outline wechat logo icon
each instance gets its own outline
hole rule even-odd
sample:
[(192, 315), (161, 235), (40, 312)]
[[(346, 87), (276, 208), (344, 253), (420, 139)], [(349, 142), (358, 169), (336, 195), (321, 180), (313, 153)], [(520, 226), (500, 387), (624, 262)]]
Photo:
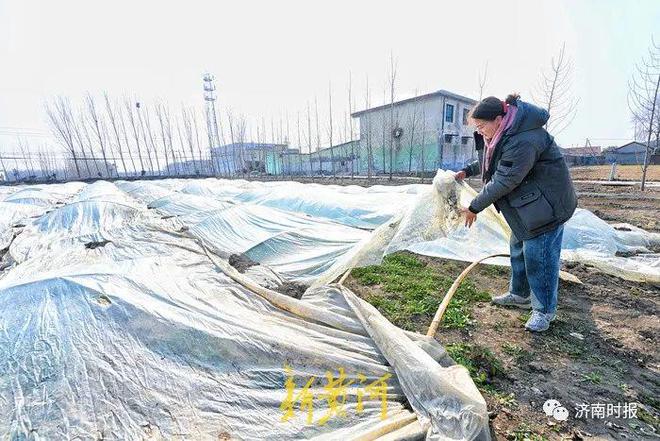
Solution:
[(543, 405), (543, 410), (546, 415), (553, 418), (558, 421), (565, 421), (568, 419), (569, 413), (567, 409), (561, 405), (559, 401), (552, 399), (548, 399)]

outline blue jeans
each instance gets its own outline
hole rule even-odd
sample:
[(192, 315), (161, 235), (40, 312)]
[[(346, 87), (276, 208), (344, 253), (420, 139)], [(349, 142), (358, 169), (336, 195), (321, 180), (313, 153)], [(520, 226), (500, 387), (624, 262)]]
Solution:
[(555, 314), (557, 307), (561, 246), (564, 226), (563, 224), (554, 229), (528, 240), (520, 241), (512, 233), (510, 243), (510, 254), (511, 268), (510, 293), (526, 298), (532, 295), (531, 302), (534, 310), (544, 313)]

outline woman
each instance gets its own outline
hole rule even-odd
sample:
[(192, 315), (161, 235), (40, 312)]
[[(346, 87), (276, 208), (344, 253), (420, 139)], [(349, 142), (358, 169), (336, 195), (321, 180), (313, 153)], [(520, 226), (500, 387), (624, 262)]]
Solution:
[(543, 127), (549, 118), (548, 111), (522, 101), (514, 94), (502, 101), (495, 97), (485, 98), (472, 109), (470, 117), (477, 130), (474, 135), (479, 158), (456, 174), (456, 180), (481, 174), (484, 185), (480, 192), (463, 211), (466, 226), (470, 227), (476, 219), (478, 213), (492, 204), (501, 212), (512, 230), (510, 244), (511, 276), (509, 292), (492, 299), (495, 304), (534, 309), (525, 326), (529, 331), (542, 332), (547, 330), (556, 313), (563, 224), (571, 217), (577, 207), (577, 199), (568, 169), (554, 140)]

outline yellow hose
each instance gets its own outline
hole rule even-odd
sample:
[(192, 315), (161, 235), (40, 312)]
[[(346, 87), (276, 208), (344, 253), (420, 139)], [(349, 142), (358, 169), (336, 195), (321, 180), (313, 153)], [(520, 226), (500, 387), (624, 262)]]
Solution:
[(448, 290), (435, 315), (426, 335), (430, 337), (433, 337), (437, 331), (441, 320), (453, 296), (463, 280), (474, 267), (481, 262), (487, 259), (495, 257), (509, 257), (509, 254), (493, 254), (495, 255), (490, 255), (477, 260), (470, 264), (456, 279)]

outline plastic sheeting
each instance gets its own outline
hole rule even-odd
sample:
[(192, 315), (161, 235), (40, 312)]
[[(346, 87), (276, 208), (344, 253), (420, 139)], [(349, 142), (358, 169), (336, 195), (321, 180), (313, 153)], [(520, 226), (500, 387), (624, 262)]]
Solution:
[[(480, 214), (472, 229), (465, 228), (455, 215), (445, 218), (439, 211), (445, 211), (444, 202), (451, 193), (458, 205), (467, 206), (476, 193), (468, 185), (455, 183), (450, 172), (440, 172), (433, 185), (376, 186), (368, 187), (304, 184), (292, 182), (257, 182), (208, 179), (191, 181), (181, 180), (160, 181), (158, 192), (168, 191), (203, 196), (213, 200), (271, 207), (287, 212), (307, 215), (316, 220), (323, 219), (348, 226), (378, 232), (374, 238), (362, 238), (341, 256), (333, 255), (335, 268), (352, 260), (354, 265), (360, 258), (365, 265), (379, 262), (383, 255), (399, 249), (406, 249), (420, 254), (461, 260), (470, 262), (491, 254), (508, 253), (509, 229), (503, 218), (491, 207)], [(646, 232), (628, 224), (609, 225), (588, 210), (578, 209), (573, 217), (565, 224), (562, 257), (565, 261), (577, 261), (592, 265), (609, 274), (640, 282), (660, 283), (660, 256), (648, 250), (660, 243), (660, 234)], [(393, 238), (396, 231), (385, 232), (388, 225), (402, 220), (413, 228), (403, 225), (398, 239)], [(487, 261), (491, 264), (509, 265), (508, 258), (498, 258)], [(317, 282), (323, 284), (338, 274), (329, 271)], [(371, 247), (379, 247), (380, 253), (364, 248), (364, 240), (372, 240)], [(328, 268), (327, 261), (317, 261), (312, 266)], [(301, 271), (294, 271), (288, 274), (295, 279)], [(433, 228), (414, 228), (418, 225), (429, 225)], [(268, 262), (277, 261), (276, 253)], [(149, 188), (158, 186), (149, 182)], [(418, 237), (423, 231), (426, 237)]]
[[(337, 259), (333, 254), (318, 256), (309, 244), (318, 237), (335, 247), (348, 246), (369, 235), (366, 231), (265, 206), (237, 203), (207, 210), (201, 219), (191, 215), (202, 206), (196, 198), (186, 203), (170, 189), (139, 183), (108, 184), (100, 181), (55, 202), (51, 209), (26, 223), (12, 241), (6, 257), (13, 265), (0, 274), (0, 309), (7, 312), (0, 317), (0, 433), (9, 438), (90, 439), (225, 439), (376, 438), (396, 430), (427, 433), (430, 439), (488, 439), (486, 405), (464, 368), (453, 364), (437, 341), (394, 328), (373, 308), (336, 284), (308, 291), (304, 300), (296, 300), (258, 285), (226, 264), (220, 256), (235, 252), (281, 250), (280, 243), (304, 243), (314, 261)], [(296, 381), (296, 393), (311, 379), (312, 407), (301, 410), (298, 399), (289, 418), (283, 422), (288, 380)], [(338, 377), (342, 371), (345, 387), (341, 413), (328, 397), (327, 373)], [(378, 384), (385, 380), (384, 396), (367, 394), (360, 384)], [(243, 227), (263, 236), (240, 236), (237, 231)], [(296, 232), (308, 234), (305, 240), (289, 238)], [(286, 245), (282, 256), (295, 255)], [(200, 244), (208, 242), (215, 256)], [(309, 409), (313, 410), (312, 424), (307, 421)], [(321, 270), (305, 263), (311, 273)], [(383, 403), (388, 413), (383, 420)]]
[[(473, 262), (489, 255), (508, 253), (511, 231), (502, 216), (491, 206), (481, 212), (471, 228), (466, 228), (457, 207), (467, 207), (477, 193), (464, 183), (456, 183), (452, 172), (439, 170), (431, 186), (418, 192), (406, 210), (400, 212), (378, 228), (367, 238), (335, 262), (331, 268), (314, 282), (312, 286), (319, 286), (334, 280), (351, 267), (379, 264), (385, 254), (404, 249), (425, 255)], [(628, 224), (609, 225), (588, 210), (577, 209), (575, 214), (565, 225), (561, 255), (563, 260), (580, 262), (594, 266), (605, 273), (635, 281), (660, 284), (660, 254), (649, 252), (649, 248), (660, 245), (660, 234), (647, 232)], [(496, 258), (488, 260), (489, 264), (509, 265), (509, 258)]]

